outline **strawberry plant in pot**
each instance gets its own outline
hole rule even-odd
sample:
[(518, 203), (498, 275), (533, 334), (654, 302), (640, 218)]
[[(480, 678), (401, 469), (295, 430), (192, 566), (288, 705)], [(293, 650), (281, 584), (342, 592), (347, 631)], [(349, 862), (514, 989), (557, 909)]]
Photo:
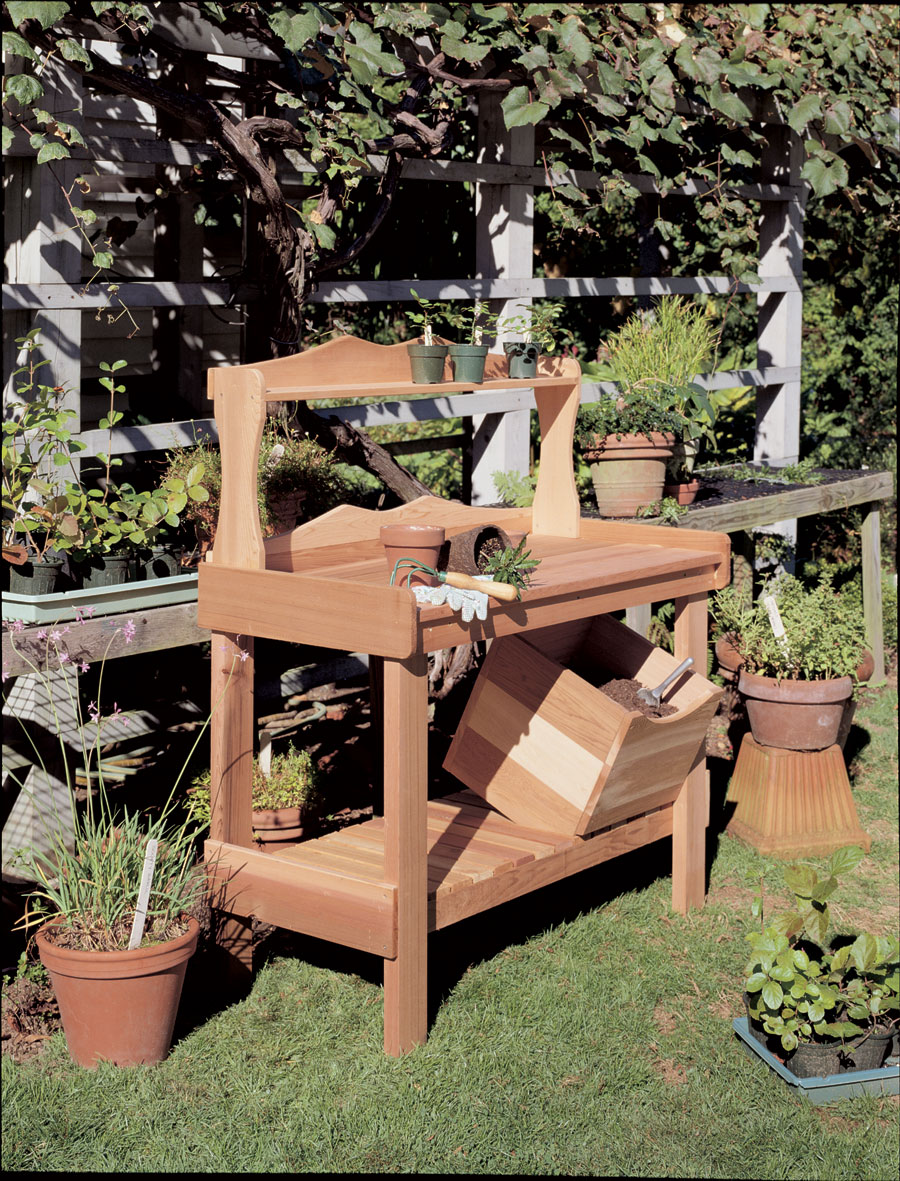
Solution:
[[(715, 630), (739, 655), (738, 689), (744, 699), (753, 736), (759, 745), (794, 750), (823, 750), (836, 742), (851, 700), (865, 651), (865, 627), (858, 601), (834, 589), (831, 573), (825, 570), (809, 590), (794, 576), (781, 575), (765, 585), (757, 602), (743, 604), (732, 587), (716, 593), (710, 608)], [(773, 630), (771, 608), (766, 605), (767, 598), (773, 600), (784, 629), (782, 637)]]
[(598, 511), (602, 516), (621, 517), (633, 516), (641, 506), (662, 500), (666, 465), (676, 438), (683, 429), (684, 419), (662, 399), (651, 393), (630, 390), (618, 397), (584, 405), (579, 409), (575, 432), (575, 442), (590, 467)]
[(799, 1077), (825, 1076), (850, 1070), (879, 1069), (888, 1053), (900, 1021), (897, 937), (864, 932), (828, 938), (831, 919), (828, 900), (838, 886), (838, 878), (854, 869), (865, 855), (859, 847), (848, 846), (833, 852), (822, 880), (813, 867), (798, 863), (784, 868), (784, 880), (794, 897), (792, 908), (768, 918), (764, 912), (762, 889), (755, 898), (752, 911), (760, 926), (746, 936), (752, 951), (744, 973), (744, 992), (750, 1030), (758, 1040), (780, 1056), (788, 1068)]
[[(8, 625), (12, 645), (34, 676), (46, 682), (53, 725), (47, 728), (60, 747), (53, 769), (68, 784), (68, 815), (43, 810), (44, 842), (17, 848), (13, 861), (27, 879), (37, 884), (22, 921), (26, 931), (37, 927), (36, 942), (57, 999), (70, 1056), (81, 1066), (92, 1068), (102, 1059), (121, 1066), (157, 1062), (168, 1054), (187, 964), (197, 945), (200, 924), (193, 914), (205, 890), (205, 875), (195, 849), (196, 828), (190, 817), (178, 816), (178, 784), (208, 726), (208, 717), (162, 804), (150, 816), (116, 803), (107, 786), (102, 758), (104, 728), (111, 719), (128, 720), (117, 707), (105, 718), (98, 700), (89, 704), (84, 718), (75, 672), (86, 672), (89, 666), (76, 655), (79, 620), (72, 626), (41, 629), (42, 649), (16, 645), (24, 625), (13, 620)], [(79, 722), (80, 747), (74, 754), (63, 733), (55, 703), (61, 691), (69, 697)], [(131, 643), (136, 626), (130, 619), (112, 632), (100, 664), (100, 686), (105, 659), (114, 645)], [(82, 803), (76, 794), (76, 773), (83, 769), (88, 781), (87, 799)], [(27, 790), (14, 769), (11, 774), (21, 790)], [(33, 747), (44, 770), (44, 751)], [(231, 673), (243, 655), (236, 654)]]

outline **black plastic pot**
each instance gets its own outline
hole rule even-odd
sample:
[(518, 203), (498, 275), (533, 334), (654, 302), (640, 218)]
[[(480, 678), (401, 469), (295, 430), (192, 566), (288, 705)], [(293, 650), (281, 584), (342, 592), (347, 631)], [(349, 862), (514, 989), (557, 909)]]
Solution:
[(503, 346), (508, 358), (509, 366), (509, 378), (514, 379), (526, 379), (536, 376), (537, 363), (540, 353), (540, 346), (534, 343), (518, 342), (506, 342)]
[(134, 580), (134, 559), (131, 553), (120, 552), (92, 555), (80, 565), (82, 587), (86, 589), (120, 585)]
[(62, 557), (54, 553), (46, 553), (42, 559), (29, 560), (18, 566), (10, 564), (9, 575), (9, 593), (18, 594), (39, 596), (52, 594), (55, 592), (64, 561)]
[(744, 998), (749, 1031), (755, 1039), (783, 1062), (784, 1066), (798, 1078), (816, 1078), (858, 1070), (879, 1070), (892, 1047), (893, 1036), (891, 1032), (863, 1034), (847, 1042), (802, 1043), (792, 1052), (786, 1054), (778, 1038), (771, 1037), (750, 1014), (747, 994)]
[(157, 580), (176, 576), (182, 573), (181, 561), (183, 552), (183, 546), (174, 544), (166, 544), (152, 547), (141, 555), (141, 570), (144, 580)]

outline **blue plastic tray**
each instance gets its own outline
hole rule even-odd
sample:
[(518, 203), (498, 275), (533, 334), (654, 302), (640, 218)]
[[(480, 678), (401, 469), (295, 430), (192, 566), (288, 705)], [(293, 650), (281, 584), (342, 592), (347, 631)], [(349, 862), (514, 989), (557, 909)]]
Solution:
[(733, 1028), (743, 1043), (746, 1051), (759, 1057), (790, 1086), (795, 1089), (797, 1095), (817, 1105), (867, 1094), (897, 1095), (900, 1091), (900, 1065), (885, 1066), (874, 1070), (850, 1071), (821, 1077), (799, 1078), (790, 1071), (759, 1042), (749, 1030), (747, 1017), (733, 1019)]

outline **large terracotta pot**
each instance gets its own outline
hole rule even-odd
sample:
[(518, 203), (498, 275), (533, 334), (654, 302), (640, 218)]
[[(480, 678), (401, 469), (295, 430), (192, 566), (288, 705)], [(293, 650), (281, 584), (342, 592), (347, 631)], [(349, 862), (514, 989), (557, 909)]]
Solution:
[(584, 457), (590, 464), (598, 511), (601, 516), (618, 517), (632, 517), (639, 507), (661, 500), (666, 476), (666, 464), (672, 453), (675, 436), (669, 433), (651, 432), (650, 435), (638, 434), (609, 435), (604, 438), (596, 437), (596, 445), (584, 449)]
[(101, 1059), (122, 1066), (157, 1063), (166, 1057), (169, 1051), (188, 960), (196, 950), (200, 923), (189, 917), (187, 934), (164, 943), (125, 951), (79, 951), (56, 946), (47, 932), (61, 921), (55, 918), (35, 935), (41, 960), (48, 972), (58, 1003), (69, 1052), (76, 1064), (93, 1069)]
[(737, 688), (744, 697), (753, 739), (760, 745), (791, 750), (823, 750), (837, 742), (846, 703), (853, 691), (852, 677), (813, 681), (769, 678), (741, 670)]

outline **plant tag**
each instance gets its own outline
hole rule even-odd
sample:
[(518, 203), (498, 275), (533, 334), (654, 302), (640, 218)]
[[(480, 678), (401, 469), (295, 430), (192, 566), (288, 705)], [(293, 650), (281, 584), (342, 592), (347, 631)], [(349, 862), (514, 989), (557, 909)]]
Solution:
[(157, 839), (148, 839), (142, 873), (137, 905), (128, 946), (128, 950), (139, 948), (143, 933), (154, 871), (158, 845)]
[(773, 633), (783, 651), (787, 653), (789, 647), (784, 626), (778, 608), (777, 604), (773, 596), (768, 595), (763, 598), (763, 602), (768, 614)]

